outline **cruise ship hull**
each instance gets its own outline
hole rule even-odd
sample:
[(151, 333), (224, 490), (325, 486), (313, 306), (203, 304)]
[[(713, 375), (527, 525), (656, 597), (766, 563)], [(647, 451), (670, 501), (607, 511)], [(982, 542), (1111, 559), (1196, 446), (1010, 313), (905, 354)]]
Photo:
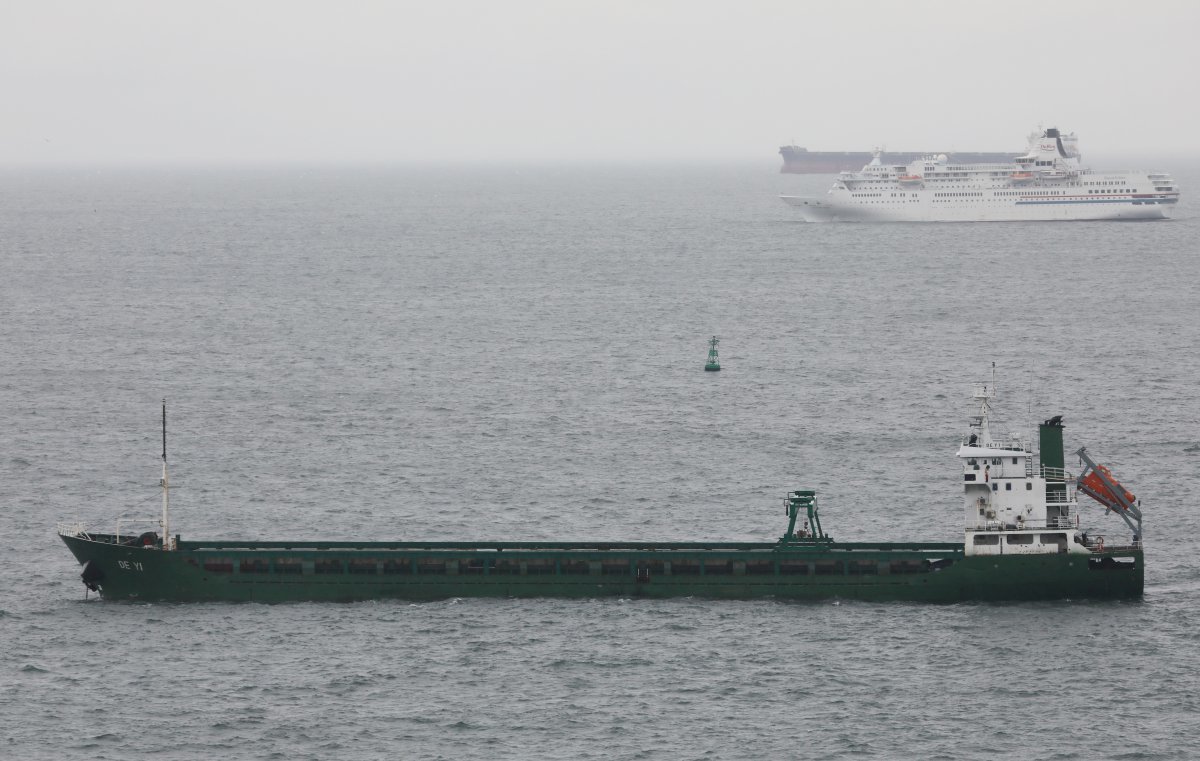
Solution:
[(825, 599), (932, 602), (1074, 599), (1138, 599), (1144, 591), (1143, 550), (1131, 546), (1082, 555), (1073, 553), (990, 556), (965, 556), (962, 543), (880, 544), (819, 542), (809, 544), (733, 543), (504, 543), (178, 542), (171, 552), (160, 547), (119, 544), (112, 535), (62, 536), (65, 543), (84, 568), (84, 577), (106, 600), (282, 602), (394, 599), (433, 600), (460, 597), (529, 597), (584, 598), (613, 597), (818, 600)]
[(938, 202), (928, 197), (857, 205), (834, 203), (814, 197), (781, 196), (782, 200), (797, 211), (806, 222), (904, 222), (1029, 221), (1149, 221), (1169, 219), (1174, 200), (1102, 199), (1082, 198), (1077, 200), (1061, 199), (1042, 201), (1014, 202), (1010, 199), (973, 199), (969, 201)]

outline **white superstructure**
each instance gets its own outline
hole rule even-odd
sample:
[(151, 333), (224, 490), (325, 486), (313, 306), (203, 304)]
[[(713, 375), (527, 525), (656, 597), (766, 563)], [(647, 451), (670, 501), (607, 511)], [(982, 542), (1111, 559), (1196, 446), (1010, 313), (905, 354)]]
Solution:
[(1074, 485), (1063, 469), (1041, 467), (1030, 442), (1015, 435), (1003, 440), (992, 439), (989, 421), (990, 403), (996, 394), (994, 384), (978, 384), (972, 396), (979, 405), (979, 414), (971, 418), (971, 433), (965, 437), (957, 454), (963, 467), (965, 520), (965, 551), (966, 555), (989, 554), (1032, 554), (1070, 552), (1085, 554), (1091, 551), (1077, 539), (1075, 520), (1078, 516)]
[(881, 164), (879, 154), (859, 172), (841, 172), (824, 198), (781, 196), (784, 201), (799, 211), (806, 221), (1001, 221), (1150, 220), (1167, 218), (1180, 194), (1170, 174), (1138, 171), (1098, 171), (1082, 167), (1075, 134), (1064, 135), (1054, 128), (1031, 135), (1027, 152), (1010, 163), (982, 164), (951, 164), (945, 155), (924, 157), (905, 166)]
[(977, 384), (972, 392), (979, 412), (970, 419), (970, 432), (964, 437), (957, 453), (963, 471), (965, 555), (1046, 554), (1088, 554), (1105, 549), (1105, 536), (1081, 530), (1077, 494), (1082, 491), (1122, 517), (1135, 534), (1129, 543), (1121, 542), (1122, 547), (1141, 547), (1141, 511), (1135, 497), (1117, 482), (1108, 469), (1094, 463), (1083, 448), (1075, 452), (1086, 466), (1078, 478), (1065, 470), (1062, 416), (1051, 417), (1039, 426), (1039, 444), (1036, 453), (1031, 442), (1016, 434), (995, 438), (991, 432), (990, 411), (995, 394), (994, 370), (992, 383)]

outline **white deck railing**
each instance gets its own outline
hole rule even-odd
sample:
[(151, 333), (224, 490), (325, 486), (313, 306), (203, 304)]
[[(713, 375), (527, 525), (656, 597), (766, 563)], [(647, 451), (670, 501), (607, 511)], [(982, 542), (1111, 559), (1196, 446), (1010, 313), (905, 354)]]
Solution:
[(57, 532), (60, 536), (79, 537), (87, 537), (88, 534), (83, 523), (79, 522), (68, 523), (64, 522), (59, 522), (56, 527)]

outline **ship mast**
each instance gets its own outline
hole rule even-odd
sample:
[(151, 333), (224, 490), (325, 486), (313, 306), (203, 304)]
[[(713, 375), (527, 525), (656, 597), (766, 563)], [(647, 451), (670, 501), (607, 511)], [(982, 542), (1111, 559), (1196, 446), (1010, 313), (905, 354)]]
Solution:
[(990, 406), (990, 400), (995, 397), (995, 364), (993, 361), (992, 366), (991, 384), (977, 384), (974, 389), (973, 399), (980, 404), (979, 414), (971, 420), (971, 426), (979, 428), (978, 441), (978, 446), (987, 447), (991, 445), (990, 424), (989, 418)]
[(162, 408), (162, 476), (161, 481), (163, 502), (161, 527), (162, 533), (162, 548), (165, 552), (170, 549), (169, 507), (169, 484), (167, 464), (166, 433), (166, 410), (165, 399), (163, 399)]

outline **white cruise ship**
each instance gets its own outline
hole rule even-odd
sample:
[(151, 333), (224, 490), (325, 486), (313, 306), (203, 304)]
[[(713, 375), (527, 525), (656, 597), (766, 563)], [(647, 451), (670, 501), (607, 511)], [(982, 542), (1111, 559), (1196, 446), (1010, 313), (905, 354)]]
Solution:
[(1026, 153), (1009, 163), (950, 164), (945, 155), (924, 157), (907, 165), (884, 165), (878, 155), (859, 172), (841, 172), (824, 198), (781, 195), (782, 200), (799, 211), (807, 222), (836, 221), (884, 222), (1140, 220), (1166, 219), (1180, 194), (1170, 174), (1138, 171), (1098, 171), (1082, 167), (1074, 133), (1063, 135), (1055, 128), (1032, 134)]

